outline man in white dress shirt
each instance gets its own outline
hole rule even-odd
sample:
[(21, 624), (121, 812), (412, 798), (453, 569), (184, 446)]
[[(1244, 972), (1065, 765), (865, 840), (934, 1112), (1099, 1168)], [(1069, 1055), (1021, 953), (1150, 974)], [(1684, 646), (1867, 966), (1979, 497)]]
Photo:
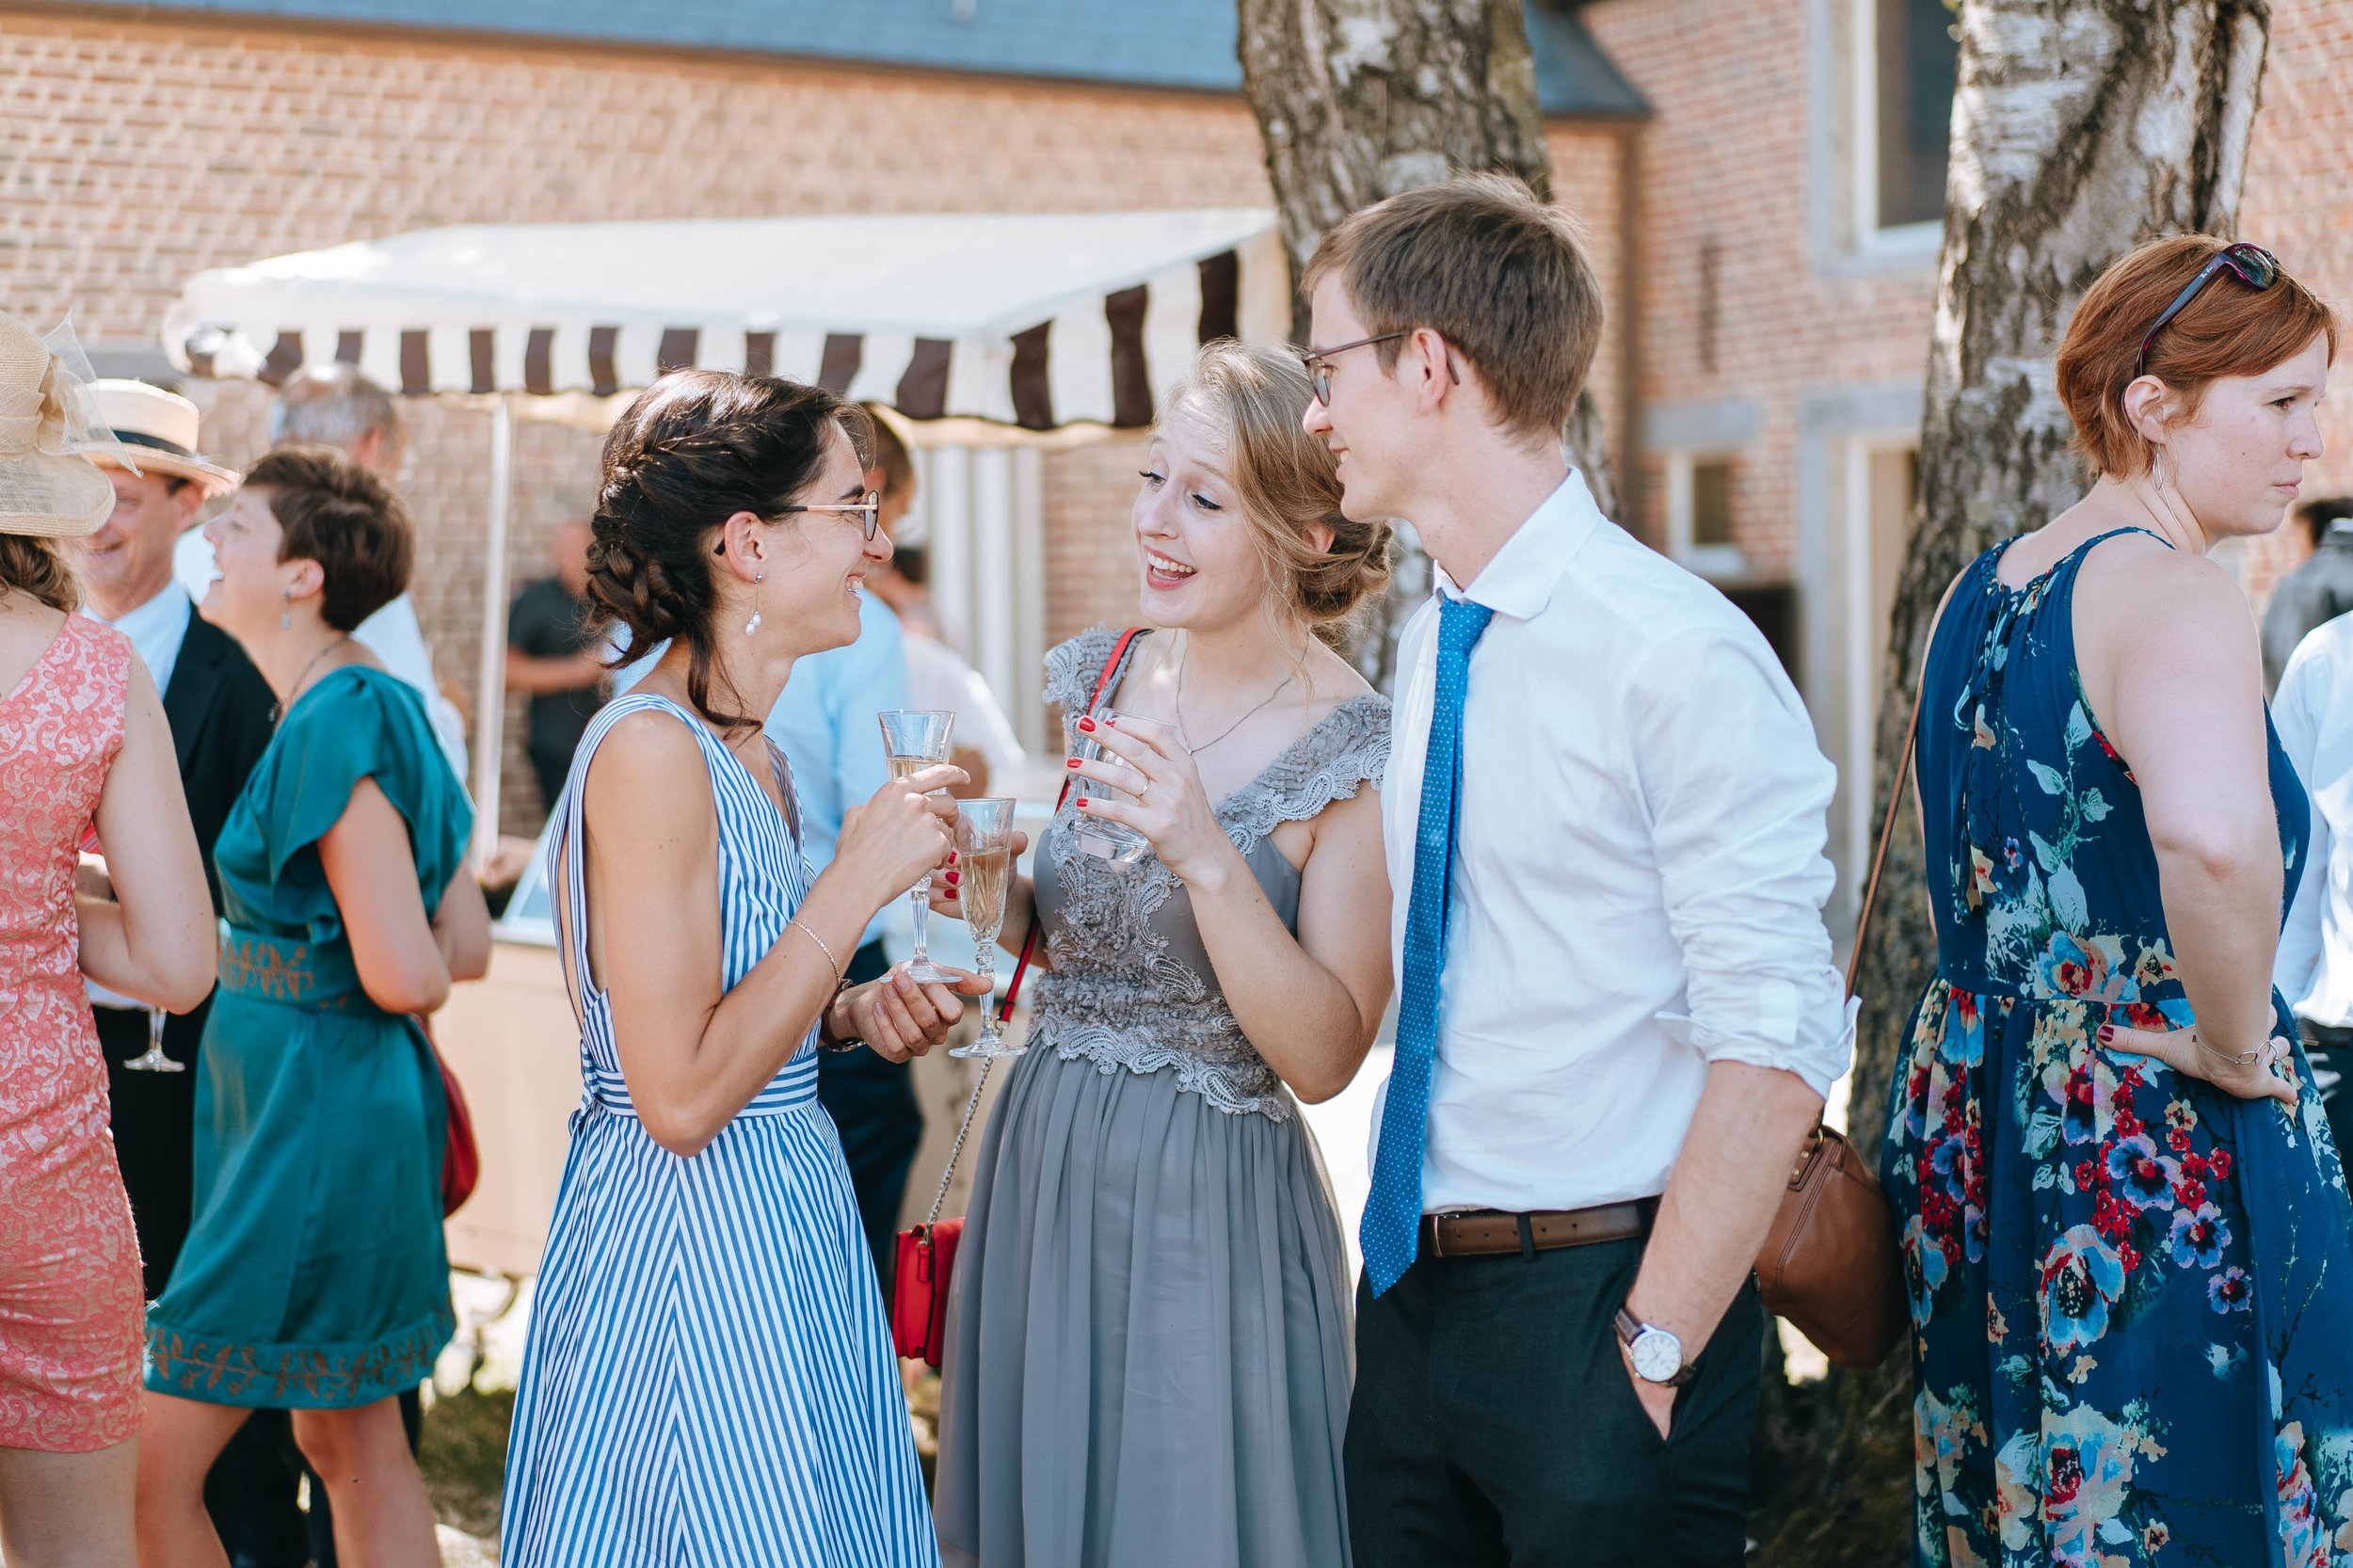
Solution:
[[(280, 390), (271, 410), (270, 432), (273, 446), (312, 444), (334, 446), (385, 478), (397, 482), (404, 454), (405, 431), (392, 396), (350, 365), (341, 363), (298, 371)], [(442, 751), (463, 789), (470, 788), (464, 719), (453, 703), (440, 693), (430, 649), (424, 640), (411, 596), (406, 590), (363, 621), (351, 634), (378, 657), (387, 672), (417, 691)], [(183, 534), (175, 554), (175, 571), (193, 598), (200, 600), (212, 578), (212, 553), (200, 530)]]
[(2343, 1076), (2353, 1067), (2353, 614), (2321, 623), (2297, 645), (2282, 673), (2271, 713), (2284, 751), (2307, 788), (2311, 802), (2310, 831), (2286, 922), (2276, 952), (2273, 981), (2298, 1019), (2340, 1152), (2353, 1146), (2353, 1099)]
[(1515, 182), (1485, 175), (1406, 193), (1352, 216), (1329, 234), (1307, 271), (1317, 399), (1305, 424), (1337, 453), (1349, 515), (1408, 519), (1441, 571), (1436, 593), (1401, 637), (1391, 765), (1383, 791), (1401, 1010), (1396, 1061), (1383, 1094), (1363, 1238), (1357, 1372), (1345, 1450), (1353, 1546), (1359, 1568), (1429, 1564), (1740, 1564), (1762, 1319), (1750, 1272), (1795, 1158), (1849, 1052), (1845, 1006), (1818, 911), (1832, 887), (1823, 817), (1834, 783), (1801, 704), (1764, 638), (1725, 599), (1602, 518), (1559, 440), (1602, 334), (1601, 291), (1569, 225)]

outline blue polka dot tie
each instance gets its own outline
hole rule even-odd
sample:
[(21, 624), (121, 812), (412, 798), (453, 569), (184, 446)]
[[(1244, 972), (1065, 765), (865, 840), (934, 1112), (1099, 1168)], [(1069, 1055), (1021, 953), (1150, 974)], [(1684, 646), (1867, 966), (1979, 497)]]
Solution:
[(1461, 770), (1461, 733), (1469, 654), (1489, 623), (1492, 611), (1479, 604), (1442, 598), (1434, 703), (1427, 744), (1412, 884), (1402, 957), (1403, 982), (1397, 1041), (1368, 1202), (1360, 1223), (1360, 1242), (1372, 1295), (1381, 1295), (1405, 1272), (1416, 1257), (1422, 1206), (1421, 1180), (1430, 1085), (1433, 1061)]

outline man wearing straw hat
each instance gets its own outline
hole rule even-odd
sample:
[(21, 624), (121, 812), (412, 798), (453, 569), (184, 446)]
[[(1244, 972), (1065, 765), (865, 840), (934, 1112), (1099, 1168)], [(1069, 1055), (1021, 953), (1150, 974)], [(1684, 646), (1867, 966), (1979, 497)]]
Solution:
[[(134, 472), (104, 451), (94, 454), (113, 485), (114, 510), (77, 550), (88, 615), (127, 635), (150, 671), (163, 702), (216, 915), (222, 905), (211, 853), (227, 816), (272, 736), (275, 696), (236, 640), (203, 619), (173, 572), (174, 546), (208, 499), (235, 489), (240, 476), (196, 453), (200, 411), (186, 398), (136, 380), (101, 379), (90, 386), (100, 417), (112, 427)], [(139, 1241), (147, 1299), (162, 1294), (190, 1224), (197, 1057), (210, 1004), (168, 1017), (92, 985), (91, 1000), (107, 1065), (115, 1144)], [(208, 1492), (220, 1533), (241, 1565), (297, 1564), (310, 1557), (308, 1535), (294, 1498), (300, 1473), (257, 1426), (226, 1451)]]

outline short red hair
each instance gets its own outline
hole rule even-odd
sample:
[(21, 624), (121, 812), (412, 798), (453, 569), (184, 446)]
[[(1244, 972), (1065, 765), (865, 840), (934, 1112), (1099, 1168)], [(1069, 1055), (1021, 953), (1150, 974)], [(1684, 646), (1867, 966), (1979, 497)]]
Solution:
[[(2075, 427), (2073, 449), (2097, 473), (2118, 478), (2134, 478), (2150, 465), (2150, 445), (2130, 424), (2121, 401), (2151, 328), (2179, 292), (2230, 242), (2193, 233), (2156, 240), (2138, 247), (2109, 266), (2086, 295), (2068, 328), (2057, 360), (2057, 388)], [(2253, 290), (2227, 270), (2215, 278), (2160, 331), (2150, 345), (2144, 372), (2187, 398), (2193, 414), (2207, 386), (2218, 377), (2261, 376), (2301, 351), (2318, 336), (2326, 339), (2331, 362), (2337, 348), (2338, 321), (2334, 310), (2283, 270), (2270, 289)]]

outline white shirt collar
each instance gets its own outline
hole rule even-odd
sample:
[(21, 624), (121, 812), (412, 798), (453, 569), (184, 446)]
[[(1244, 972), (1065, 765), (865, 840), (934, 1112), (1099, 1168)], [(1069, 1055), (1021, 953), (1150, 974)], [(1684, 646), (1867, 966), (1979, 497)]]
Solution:
[(1467, 589), (1456, 585), (1441, 568), (1435, 572), (1440, 587), (1456, 599), (1466, 599), (1519, 620), (1532, 619), (1546, 608), (1554, 588), (1598, 525), (1605, 521), (1579, 472), (1572, 468), (1563, 480), (1502, 545)]
[[(193, 600), (175, 578), (152, 599), (107, 623), (127, 636), (148, 667), (159, 695), (168, 687), (194, 610)], [(90, 618), (104, 620), (93, 612)]]

